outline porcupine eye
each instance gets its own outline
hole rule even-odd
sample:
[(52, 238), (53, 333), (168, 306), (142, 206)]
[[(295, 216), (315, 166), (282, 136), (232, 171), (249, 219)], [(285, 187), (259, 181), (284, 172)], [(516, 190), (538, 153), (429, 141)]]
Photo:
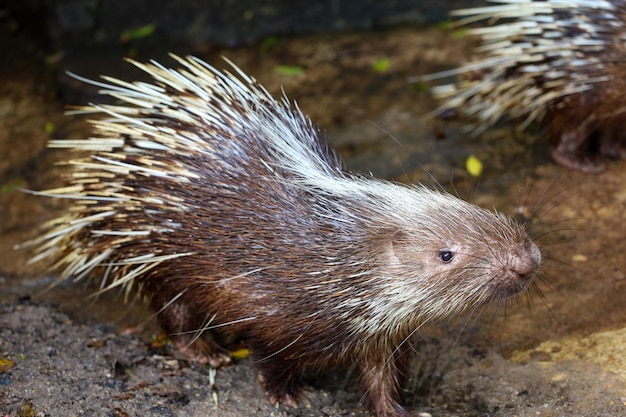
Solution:
[(454, 256), (454, 254), (452, 251), (446, 250), (441, 250), (439, 253), (439, 257), (443, 263), (447, 263), (451, 262)]

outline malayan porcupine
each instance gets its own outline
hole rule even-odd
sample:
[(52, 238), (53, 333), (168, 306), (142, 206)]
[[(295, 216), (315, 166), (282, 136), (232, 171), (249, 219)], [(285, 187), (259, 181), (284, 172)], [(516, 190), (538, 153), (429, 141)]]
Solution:
[(234, 340), (243, 340), (249, 347), (262, 384), (272, 402), (294, 403), (300, 395), (298, 379), (302, 372), (314, 373), (356, 363), (362, 384), (378, 416), (407, 416), (400, 393), (410, 355), (410, 345), (422, 325), (497, 302), (528, 287), (541, 264), (541, 253), (521, 225), (496, 212), (487, 211), (442, 192), (383, 181), (351, 173), (312, 122), (285, 98), (277, 102), (263, 87), (235, 67), (236, 75), (220, 72), (196, 58), (175, 58), (182, 68), (173, 70), (156, 63), (133, 63), (152, 77), (154, 82), (127, 82), (105, 77), (107, 84), (90, 81), (122, 104), (91, 106), (83, 111), (103, 114), (105, 118), (93, 122), (96, 136), (85, 140), (52, 140), (50, 147), (90, 151), (92, 156), (71, 160), (68, 186), (41, 193), (72, 200), (71, 209), (45, 226), (47, 231), (33, 242), (39, 249), (33, 261), (46, 261), (65, 278), (100, 277), (103, 290), (117, 287), (136, 288), (150, 303), (161, 325), (178, 348), (193, 359), (216, 366), (231, 362), (226, 346)]
[(456, 69), (418, 78), (424, 81), (455, 75), (461, 77), (457, 83), (433, 87), (433, 94), (444, 102), (437, 113), (452, 109), (478, 121), (473, 133), (477, 134), (504, 117), (523, 119), (522, 128), (535, 121), (542, 121), (547, 125), (553, 158), (562, 165), (585, 172), (597, 172), (603, 169), (601, 156), (626, 159), (626, 3), (622, 0), (487, 0), (499, 5), (453, 11), (451, 15), (465, 17), (457, 24), (461, 25), (482, 21), (488, 22), (482, 27), (471, 28), (469, 32), (479, 37), (482, 44), (476, 51), (476, 58)]

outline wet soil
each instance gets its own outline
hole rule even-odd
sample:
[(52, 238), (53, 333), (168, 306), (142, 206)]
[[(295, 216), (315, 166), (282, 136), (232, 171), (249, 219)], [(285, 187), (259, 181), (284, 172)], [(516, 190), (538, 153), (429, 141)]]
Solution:
[[(541, 132), (520, 133), (504, 122), (475, 139), (464, 133), (462, 121), (426, 118), (437, 105), (422, 87), (407, 83), (408, 77), (453, 67), (467, 55), (470, 43), (436, 28), (406, 28), (373, 33), (349, 33), (279, 40), (268, 52), (257, 46), (234, 49), (208, 48), (204, 45), (168, 46), (178, 54), (192, 53), (223, 69), (220, 56), (226, 56), (278, 96), (282, 88), (327, 134), (354, 170), (400, 181), (439, 184), (481, 206), (498, 209), (510, 215), (534, 215), (538, 222), (532, 227), (546, 259), (537, 289), (503, 309), (426, 332), (415, 348), (415, 358), (405, 394), (415, 410), (435, 416), (614, 416), (626, 415), (626, 259), (623, 255), (626, 230), (626, 162), (608, 161), (606, 172), (593, 176), (565, 170), (551, 162)], [(93, 78), (103, 73), (134, 79), (138, 74), (120, 59), (130, 51), (122, 49), (85, 51), (74, 56), (46, 56), (31, 39), (4, 29), (0, 41), (0, 295), (0, 412), (4, 416), (372, 416), (349, 368), (306, 380), (309, 401), (297, 408), (271, 406), (259, 386), (251, 359), (243, 359), (230, 367), (214, 371), (183, 359), (160, 335), (150, 312), (140, 303), (124, 304), (122, 294), (105, 294), (94, 300), (90, 286), (68, 283), (46, 290), (56, 278), (41, 265), (27, 263), (28, 253), (13, 246), (36, 234), (38, 226), (63, 208), (64, 203), (23, 193), (19, 189), (46, 189), (59, 184), (58, 153), (44, 148), (49, 137), (85, 138), (90, 128), (83, 119), (62, 115), (66, 106), (98, 100), (94, 91), (65, 76), (65, 69)], [(473, 153), (486, 166), (481, 177), (473, 177), (465, 170), (465, 159)], [(165, 51), (136, 51), (139, 61), (156, 57), (168, 63)], [(304, 71), (286, 76), (276, 69), (283, 65), (295, 65)], [(372, 69), (382, 59), (388, 59), (389, 67), (382, 72)]]

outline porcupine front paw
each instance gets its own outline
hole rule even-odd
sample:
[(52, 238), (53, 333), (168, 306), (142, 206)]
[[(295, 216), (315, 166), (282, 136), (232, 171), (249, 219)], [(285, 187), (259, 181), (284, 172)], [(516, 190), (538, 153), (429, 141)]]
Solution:
[(222, 347), (213, 337), (210, 331), (205, 328), (203, 317), (196, 314), (197, 309), (187, 300), (181, 297), (176, 302), (172, 302), (171, 292), (157, 291), (151, 300), (153, 309), (158, 312), (157, 319), (161, 327), (166, 333), (178, 350), (189, 359), (202, 364), (208, 364), (214, 367), (218, 367), (230, 364), (232, 360), (230, 352)]
[(194, 341), (191, 337), (172, 337), (172, 340), (177, 349), (186, 357), (196, 362), (203, 364), (208, 364), (215, 368), (228, 365), (233, 361), (230, 352), (220, 346), (207, 335), (202, 336)]
[(593, 174), (604, 171), (604, 166), (597, 154), (593, 156), (593, 152), (589, 149), (590, 145), (589, 131), (581, 126), (565, 129), (558, 137), (558, 143), (551, 150), (552, 158), (559, 164), (568, 168), (586, 173)]
[(407, 417), (415, 415), (405, 408), (401, 392), (401, 388), (407, 378), (405, 373), (408, 369), (410, 361), (410, 350), (406, 346), (402, 346), (393, 351), (386, 353), (382, 352), (377, 355), (369, 357), (361, 358), (359, 362), (361, 369), (361, 384), (367, 393), (370, 400), (376, 412), (376, 417)]
[(567, 168), (589, 174), (596, 174), (602, 172), (605, 168), (603, 163), (597, 158), (592, 156), (584, 156), (573, 153), (566, 153), (553, 150), (552, 153), (552, 158), (559, 164)]
[(308, 399), (303, 395), (303, 391), (298, 379), (301, 370), (296, 362), (281, 358), (277, 356), (269, 357), (263, 349), (256, 348), (252, 347), (253, 359), (258, 370), (258, 381), (266, 393), (269, 401), (274, 405), (281, 404), (296, 407), (302, 402), (308, 405)]
[(282, 381), (274, 380), (274, 378), (266, 378), (264, 372), (258, 372), (258, 381), (266, 393), (269, 401), (272, 405), (277, 405), (281, 404), (296, 408), (297, 408), (300, 401), (307, 403), (308, 399), (302, 395), (301, 389), (299, 385), (290, 381)]

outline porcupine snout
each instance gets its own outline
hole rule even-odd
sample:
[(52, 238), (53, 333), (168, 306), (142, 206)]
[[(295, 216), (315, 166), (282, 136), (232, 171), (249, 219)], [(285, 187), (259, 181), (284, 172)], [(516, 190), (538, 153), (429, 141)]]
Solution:
[(525, 288), (530, 282), (532, 278), (537, 272), (541, 263), (541, 254), (539, 249), (530, 239), (525, 239), (511, 248), (503, 270), (503, 275), (501, 281), (505, 290), (512, 294), (520, 291)]

